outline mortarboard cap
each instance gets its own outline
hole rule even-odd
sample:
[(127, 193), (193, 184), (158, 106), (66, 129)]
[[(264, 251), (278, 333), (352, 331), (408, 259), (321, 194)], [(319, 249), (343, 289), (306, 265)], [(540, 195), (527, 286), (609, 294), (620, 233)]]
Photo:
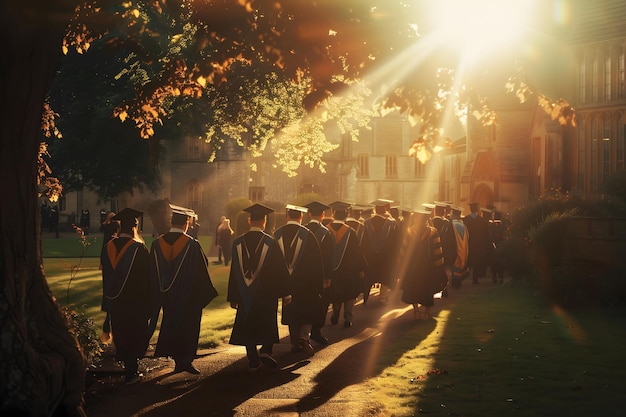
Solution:
[(430, 216), (430, 211), (421, 209), (417, 209), (412, 211), (413, 215), (419, 215), (426, 216)]
[(471, 202), (473, 203), (469, 203), (470, 210), (473, 212), (477, 212), (479, 208), (479, 204), (476, 202)]
[(430, 212), (431, 211), (435, 208), (435, 204), (431, 203), (422, 203), (421, 206), (424, 207), (425, 210)]
[(305, 213), (308, 211), (308, 208), (300, 206), (289, 204), (287, 204), (286, 207), (287, 210), (292, 210), (300, 212)]
[(113, 220), (118, 220), (124, 225), (129, 225), (138, 224), (139, 220), (143, 215), (144, 212), (130, 208), (125, 208), (111, 218)]
[(495, 211), (494, 214), (494, 221), (501, 221), (502, 219), (502, 212), (498, 211)]
[(360, 213), (368, 209), (372, 209), (372, 206), (368, 205), (356, 204), (352, 205), (351, 206), (351, 210), (352, 208), (353, 212), (358, 212)]
[(390, 205), (393, 203), (393, 200), (384, 199), (380, 199), (380, 198), (376, 200), (370, 203), (370, 204), (375, 206), (378, 207)]
[(169, 204), (170, 208), (172, 211), (172, 218), (173, 222), (171, 223), (180, 224), (177, 222), (184, 222), (187, 218), (192, 217), (197, 218), (195, 211), (184, 207), (172, 204)]
[(173, 214), (183, 215), (189, 217), (195, 216), (195, 212), (193, 210), (180, 206), (172, 204), (169, 204)]
[(330, 206), (318, 201), (313, 201), (303, 206), (309, 209), (310, 213), (314, 215), (318, 215), (330, 208)]
[(453, 215), (457, 215), (460, 216), (463, 211), (463, 210), (461, 207), (453, 205), (451, 205), (450, 208), (452, 212)]
[(286, 213), (289, 218), (299, 218), (302, 214), (307, 212), (309, 210), (305, 207), (297, 206), (298, 205), (287, 204), (286, 207)]
[(253, 205), (243, 209), (243, 211), (249, 213), (251, 220), (261, 220), (268, 214), (274, 212), (274, 210), (264, 205), (257, 203), (253, 204)]
[(335, 211), (347, 211), (352, 205), (349, 203), (341, 201), (336, 201), (328, 205)]

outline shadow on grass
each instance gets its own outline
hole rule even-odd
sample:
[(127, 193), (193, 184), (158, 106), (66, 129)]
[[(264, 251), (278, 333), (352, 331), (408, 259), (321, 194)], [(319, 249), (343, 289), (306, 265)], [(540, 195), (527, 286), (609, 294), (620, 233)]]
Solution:
[(542, 298), (528, 289), (505, 286), (484, 288), (450, 307), (450, 314), (437, 351), (434, 355), (434, 368), (445, 372), (428, 375), (414, 392), (414, 414), (426, 414), (436, 416), (462, 415), (467, 416), (501, 415), (532, 416), (589, 416), (593, 415), (614, 416), (621, 415), (623, 384), (626, 372), (621, 364), (626, 337), (623, 331), (624, 309), (611, 310), (593, 309), (571, 312), (546, 304)]

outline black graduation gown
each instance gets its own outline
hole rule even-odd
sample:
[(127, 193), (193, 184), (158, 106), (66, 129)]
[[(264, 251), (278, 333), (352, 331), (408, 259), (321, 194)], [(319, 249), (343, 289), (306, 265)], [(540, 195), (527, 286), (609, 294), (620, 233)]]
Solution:
[(394, 273), (394, 269), (397, 258), (397, 254), (399, 235), (399, 230), (396, 223), (393, 219), (386, 218), (380, 215), (376, 215), (364, 221), (364, 239), (362, 244), (364, 257), (367, 263), (366, 286), (370, 286), (374, 283), (378, 282), (390, 288), (395, 288), (396, 278)]
[(328, 228), (332, 235), (333, 249), (333, 255), (331, 265), (331, 279), (332, 299), (333, 303), (337, 303), (356, 298), (363, 290), (363, 282), (359, 274), (365, 271), (365, 261), (358, 244), (358, 240), (355, 230), (343, 223), (334, 222), (329, 224)]
[(150, 316), (150, 278), (149, 255), (148, 250), (143, 243), (128, 237), (116, 237), (109, 241), (102, 252), (101, 261), (105, 288), (103, 296), (107, 301), (111, 319), (111, 326), (117, 359), (122, 360), (144, 356), (149, 342), (148, 333), (148, 323)]
[(154, 241), (151, 247), (151, 270), (152, 288), (154, 299), (152, 320), (156, 319), (161, 309), (163, 310), (162, 320), (154, 356), (171, 356), (175, 358), (192, 358), (196, 354), (203, 308), (218, 295), (212, 283), (208, 268), (208, 261), (198, 241), (187, 234), (176, 232), (168, 232)]
[(279, 247), (272, 236), (262, 231), (252, 230), (235, 239), (233, 243), (233, 253), (228, 285), (228, 291), (227, 300), (233, 305), (237, 305), (237, 311), (229, 343), (235, 345), (253, 345), (278, 343), (279, 339), (277, 319), (278, 299), (290, 294), (289, 281), (289, 275)]
[[(332, 240), (333, 238), (328, 228), (318, 221), (310, 221), (305, 227), (312, 231), (320, 247), (324, 265), (324, 279), (329, 280), (331, 279), (331, 266), (333, 254), (333, 244)], [(322, 296), (323, 306), (322, 313), (320, 316), (320, 321), (316, 324), (320, 325), (324, 325), (326, 320), (326, 315), (328, 307), (331, 301), (331, 287), (327, 287), (322, 289)]]
[(292, 302), (282, 308), (282, 324), (318, 324), (323, 311), (322, 295), (324, 272), (324, 263), (318, 242), (312, 232), (306, 227), (293, 223), (289, 223), (275, 230), (275, 238), (282, 254), (290, 276), (290, 282)]
[(483, 217), (468, 215), (463, 218), (463, 222), (466, 226), (468, 233), (469, 240), (468, 263), (467, 261), (469, 267), (485, 267), (487, 263), (492, 250), (491, 239), (489, 235), (489, 225), (488, 220)]
[(400, 278), (400, 287), (402, 291), (401, 300), (408, 304), (419, 304), (431, 307), (434, 303), (433, 295), (444, 289), (447, 278), (443, 264), (443, 254), (438, 233), (434, 227), (427, 226), (419, 230), (413, 226), (408, 229), (402, 248), (402, 257), (407, 263)]

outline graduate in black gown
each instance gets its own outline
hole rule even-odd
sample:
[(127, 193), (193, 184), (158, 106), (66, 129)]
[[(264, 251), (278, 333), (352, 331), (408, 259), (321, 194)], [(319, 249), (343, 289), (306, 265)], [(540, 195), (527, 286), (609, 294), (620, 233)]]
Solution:
[[(289, 300), (290, 290), (289, 274), (279, 247), (274, 237), (264, 231), (268, 214), (274, 210), (261, 204), (255, 204), (243, 210), (250, 214), (249, 220), (250, 230), (234, 240), (232, 249), (233, 253), (229, 278), (227, 300), (237, 311), (229, 343), (235, 345), (245, 346), (250, 370), (257, 370), (262, 363), (271, 368), (275, 368), (279, 365), (272, 356), (273, 344), (279, 342), (279, 337), (277, 319), (278, 299), (283, 297), (283, 309)], [(256, 349), (261, 344), (260, 350)]]
[(445, 289), (448, 280), (444, 267), (444, 261), (440, 238), (436, 228), (428, 224), (430, 213), (423, 210), (416, 210), (412, 217), (412, 224), (407, 230), (401, 251), (402, 266), (400, 270), (400, 287), (402, 291), (401, 300), (413, 306), (414, 318), (418, 318), (420, 314), (419, 307), (424, 306), (423, 318), (431, 318), (431, 309), (434, 304), (434, 294)]
[(328, 229), (323, 223), (325, 216), (325, 211), (331, 207), (319, 201), (314, 201), (304, 206), (308, 208), (309, 221), (305, 226), (313, 233), (319, 245), (322, 256), (324, 267), (323, 266), (324, 276), (323, 281), (322, 300), (323, 306), (319, 320), (312, 326), (310, 339), (321, 345), (328, 345), (329, 341), (321, 332), (321, 328), (325, 326), (328, 309), (331, 301), (331, 266), (333, 254), (333, 238)]
[(151, 322), (152, 330), (154, 330), (161, 308), (163, 312), (160, 329), (154, 355), (156, 357), (172, 357), (175, 362), (175, 373), (184, 371), (194, 374), (201, 373), (192, 363), (196, 356), (203, 308), (218, 295), (209, 275), (208, 260), (199, 242), (186, 233), (194, 211), (177, 206), (171, 205), (172, 210), (171, 225), (169, 232), (162, 235), (152, 243), (150, 254), (151, 260), (151, 273), (153, 297), (153, 306)]
[(150, 316), (150, 281), (149, 252), (142, 239), (139, 238), (137, 229), (142, 212), (127, 208), (112, 218), (121, 222), (119, 235), (109, 240), (103, 249), (101, 255), (104, 289), (103, 297), (107, 301), (114, 346), (116, 351), (116, 359), (124, 363), (125, 378), (127, 385), (137, 382), (141, 376), (138, 371), (138, 359), (144, 356), (148, 345), (148, 323)]
[(364, 305), (368, 300), (371, 286), (376, 283), (381, 283), (380, 296), (380, 301), (386, 304), (388, 292), (396, 287), (396, 277), (394, 273), (398, 256), (397, 251), (399, 247), (400, 232), (394, 218), (389, 214), (390, 200), (379, 199), (371, 203), (375, 206), (375, 214), (370, 218), (364, 221), (364, 236), (362, 244), (363, 253), (367, 264), (367, 271), (363, 296)]
[(333, 221), (327, 226), (331, 233), (333, 245), (333, 255), (331, 263), (331, 291), (332, 305), (331, 324), (337, 324), (343, 308), (344, 327), (351, 327), (353, 323), (353, 310), (356, 298), (363, 290), (363, 280), (365, 276), (366, 264), (360, 249), (356, 232), (345, 223), (350, 204), (340, 201), (329, 204), (333, 210)]
[(281, 251), (290, 276), (291, 302), (282, 309), (282, 323), (289, 326), (292, 352), (303, 352), (310, 356), (314, 356), (314, 350), (310, 343), (312, 325), (319, 322), (323, 308), (322, 297), (324, 273), (324, 264), (319, 245), (313, 233), (301, 224), (304, 215), (309, 209), (294, 205), (286, 205), (286, 211), (287, 223), (276, 230), (274, 235)]

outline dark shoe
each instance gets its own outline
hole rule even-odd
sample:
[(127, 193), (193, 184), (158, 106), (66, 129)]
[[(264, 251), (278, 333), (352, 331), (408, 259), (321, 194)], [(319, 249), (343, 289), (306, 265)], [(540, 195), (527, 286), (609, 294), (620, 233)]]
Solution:
[(174, 371), (175, 373), (186, 372), (190, 373), (191, 374), (197, 375), (201, 373), (199, 369), (194, 366), (190, 363), (188, 364), (176, 365)]
[(216, 261), (213, 261), (212, 264), (222, 264), (222, 261), (220, 260)]
[(308, 357), (314, 356), (315, 352), (313, 347), (312, 346), (308, 341), (304, 340), (300, 340), (298, 346), (302, 352), (306, 354), (307, 358)]
[(253, 364), (249, 364), (248, 370), (251, 372), (257, 371), (261, 366), (261, 363), (259, 362)]
[(312, 340), (321, 345), (325, 346), (330, 344), (328, 339), (324, 337), (321, 335), (310, 336), (311, 340)]
[(278, 363), (277, 362), (273, 357), (266, 353), (261, 353), (259, 356), (260, 361), (266, 366), (270, 368), (274, 369), (278, 367)]
[(344, 327), (347, 328), (352, 327), (352, 325), (353, 325), (351, 321), (346, 320), (344, 323)]

